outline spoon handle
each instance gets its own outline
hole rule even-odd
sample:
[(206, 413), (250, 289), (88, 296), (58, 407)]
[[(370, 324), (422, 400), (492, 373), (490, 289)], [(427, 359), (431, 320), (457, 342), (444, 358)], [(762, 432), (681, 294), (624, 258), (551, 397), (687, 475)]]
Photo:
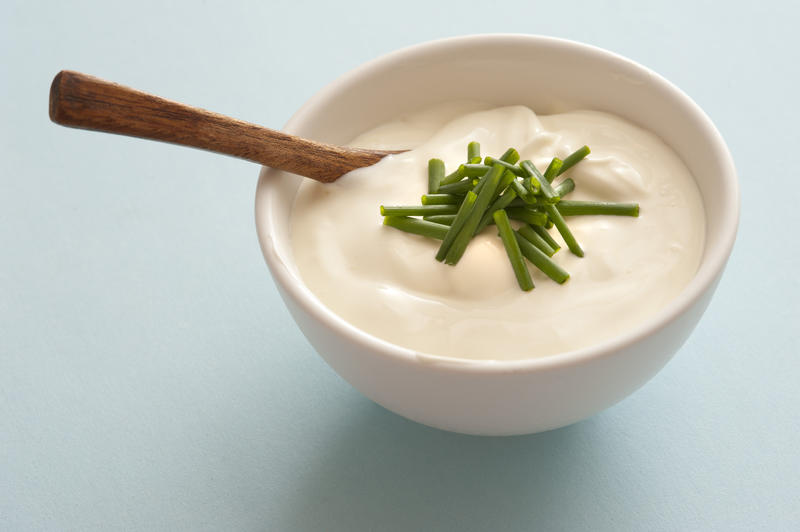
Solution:
[(372, 165), (391, 152), (348, 148), (312, 141), (162, 98), (81, 73), (64, 70), (55, 76), (50, 89), (49, 113), (52, 121), (65, 126), (125, 135), (189, 146), (241, 158), (325, 182), (332, 182), (345, 173), (356, 168)]

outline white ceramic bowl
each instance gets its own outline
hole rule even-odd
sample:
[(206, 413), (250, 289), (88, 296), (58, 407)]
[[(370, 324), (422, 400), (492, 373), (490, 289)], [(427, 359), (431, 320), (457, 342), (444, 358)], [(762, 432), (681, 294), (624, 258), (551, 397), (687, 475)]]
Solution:
[(304, 284), (292, 259), (289, 214), (301, 178), (264, 167), (256, 190), (256, 222), (261, 248), (284, 301), (303, 333), (329, 365), (364, 395), (400, 415), (434, 427), (471, 434), (498, 435), (533, 433), (572, 424), (618, 402), (654, 376), (685, 341), (702, 315), (716, 287), (733, 246), (738, 223), (739, 197), (735, 168), (724, 141), (707, 116), (689, 97), (656, 73), (625, 58), (591, 46), (553, 38), (524, 35), (478, 35), (435, 41), (394, 52), (358, 67), (318, 92), (289, 120), (285, 130), (321, 141), (345, 143), (364, 131), (405, 113), (451, 99), (479, 100), (497, 105), (524, 104), (542, 114), (589, 108), (617, 114), (659, 135), (680, 155), (697, 180), (707, 216), (706, 242), (701, 264), (691, 283), (660, 313), (624, 335), (588, 348), (543, 358), (518, 361), (477, 361), (441, 358), (434, 353), (420, 353), (377, 339), (349, 324), (327, 309)]

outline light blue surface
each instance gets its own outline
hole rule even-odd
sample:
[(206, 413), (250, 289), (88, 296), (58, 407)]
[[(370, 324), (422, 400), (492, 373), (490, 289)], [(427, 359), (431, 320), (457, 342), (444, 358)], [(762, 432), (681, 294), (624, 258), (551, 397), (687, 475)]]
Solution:
[[(684, 530), (797, 530), (800, 526), (800, 305), (798, 139), (800, 79), (797, 3), (637, 2), (521, 2), (495, 7), (486, 2), (334, 2), (324, 7), (301, 1), (229, 6), (224, 3), (67, 3), (36, 7), (6, 0), (0, 6), (0, 530)], [(309, 347), (281, 303), (258, 249), (252, 213), (257, 166), (192, 150), (57, 127), (47, 120), (47, 94), (52, 76), (62, 68), (76, 69), (227, 114), (278, 127), (317, 89), (364, 61), (400, 47), (445, 36), (496, 31), (543, 33), (595, 44), (642, 62), (678, 84), (708, 112), (729, 143), (740, 173), (743, 203), (739, 240), (714, 300), (689, 342), (653, 381), (616, 407), (572, 427), (530, 437), (482, 438), (445, 433), (409, 422), (369, 402), (334, 374)]]

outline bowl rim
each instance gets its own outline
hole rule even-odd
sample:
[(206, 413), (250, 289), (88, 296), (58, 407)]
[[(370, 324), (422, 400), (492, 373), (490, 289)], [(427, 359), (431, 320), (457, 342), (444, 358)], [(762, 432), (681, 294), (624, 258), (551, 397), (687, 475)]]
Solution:
[(513, 33), (488, 33), (451, 37), (424, 42), (399, 49), (370, 60), (341, 75), (315, 93), (297, 110), (284, 127), (284, 131), (292, 131), (326, 105), (331, 96), (359, 82), (372, 71), (386, 64), (406, 61), (420, 55), (473, 44), (478, 41), (489, 41), (493, 43), (535, 43), (541, 46), (568, 49), (600, 59), (624, 64), (639, 70), (681, 102), (701, 127), (722, 167), (722, 180), (727, 186), (722, 192), (723, 216), (717, 244), (702, 260), (695, 276), (669, 304), (635, 328), (623, 334), (586, 347), (537, 358), (507, 360), (458, 358), (421, 352), (392, 343), (367, 333), (340, 317), (324, 305), (299, 278), (280, 265), (281, 261), (271, 244), (275, 235), (270, 216), (265, 216), (262, 210), (267, 202), (269, 190), (277, 190), (271, 175), (278, 171), (262, 166), (255, 194), (256, 231), (263, 255), (274, 279), (299, 306), (328, 329), (363, 348), (402, 363), (425, 366), (430, 370), (499, 374), (544, 371), (579, 365), (590, 360), (603, 358), (643, 341), (675, 321), (701, 298), (720, 276), (733, 249), (739, 224), (740, 196), (738, 178), (731, 154), (722, 136), (706, 113), (685, 92), (656, 72), (626, 57), (590, 44), (549, 36)]

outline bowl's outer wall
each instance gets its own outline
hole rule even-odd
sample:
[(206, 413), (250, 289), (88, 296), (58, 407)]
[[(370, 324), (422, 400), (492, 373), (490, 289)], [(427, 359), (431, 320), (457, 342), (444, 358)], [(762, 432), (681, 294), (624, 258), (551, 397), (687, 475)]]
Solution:
[(586, 418), (618, 402), (640, 387), (660, 370), (689, 336), (706, 308), (714, 290), (713, 285), (680, 317), (641, 342), (585, 363), (530, 371), (488, 372), (458, 371), (457, 366), (422, 356), (418, 363), (410, 364), (377, 354), (370, 348), (354, 344), (337, 331), (325, 326), (298, 306), (293, 298), (279, 289), (290, 312), (312, 345), (335, 371), (366, 396), (389, 410), (421, 423), (441, 429), (476, 435), (511, 435), (528, 434), (558, 428)]
[[(616, 113), (658, 134), (675, 149), (696, 177), (708, 218), (704, 262), (697, 276), (706, 279), (695, 295), (659, 329), (626, 342), (619, 350), (560, 364), (484, 372), (465, 369), (469, 364), (443, 362), (435, 357), (381, 352), (374, 339), (366, 339), (323, 307), (301, 282), (291, 257), (289, 216), (299, 177), (264, 168), (256, 195), (257, 226), (262, 249), (284, 301), (306, 337), (335, 371), (372, 400), (408, 418), (443, 429), (475, 434), (521, 434), (551, 429), (578, 421), (619, 401), (655, 375), (688, 337), (709, 303), (733, 243), (729, 228), (738, 220), (738, 191), (730, 156), (712, 124), (690, 100), (659, 77), (629, 61), (593, 48), (558, 40), (525, 36), (483, 36), (442, 41), (391, 54), (349, 73), (315, 95), (290, 121), (287, 130), (321, 140), (342, 144), (363, 131), (402, 114), (448, 100), (471, 99), (498, 105), (525, 104), (542, 114), (584, 108)], [(509, 72), (514, 72), (514, 83), (507, 82)], [(470, 83), (452, 83), (467, 78)]]

